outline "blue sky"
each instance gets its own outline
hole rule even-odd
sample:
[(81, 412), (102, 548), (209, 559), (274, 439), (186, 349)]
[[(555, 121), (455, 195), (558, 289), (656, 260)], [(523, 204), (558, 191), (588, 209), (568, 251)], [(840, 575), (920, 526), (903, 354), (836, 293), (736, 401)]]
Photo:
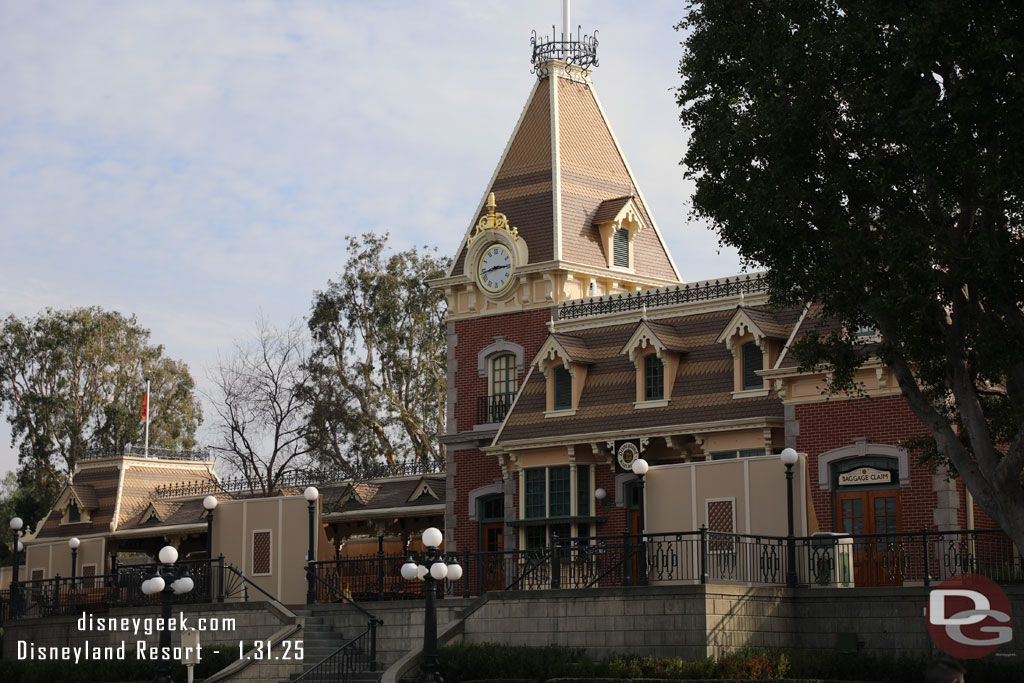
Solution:
[[(0, 1), (0, 312), (30, 316), (43, 309), (95, 305), (136, 315), (171, 356), (187, 361), (201, 387), (219, 352), (227, 353), (233, 339), (250, 335), (260, 314), (282, 326), (307, 314), (312, 294), (338, 272), (344, 259), (344, 236), (369, 230), (390, 232), (396, 248), (427, 244), (451, 255), (462, 236), (533, 84), (529, 61), (531, 29), (544, 33), (561, 20), (559, 0), (294, 1)], [(681, 35), (674, 31), (685, 4), (674, 1), (575, 0), (571, 18), (587, 32), (599, 29), (597, 92), (685, 280), (696, 280), (738, 273), (740, 261), (704, 225), (688, 220), (689, 187), (678, 164), (686, 147), (671, 89), (677, 84)], [(16, 464), (5, 422), (0, 428), (0, 473)]]

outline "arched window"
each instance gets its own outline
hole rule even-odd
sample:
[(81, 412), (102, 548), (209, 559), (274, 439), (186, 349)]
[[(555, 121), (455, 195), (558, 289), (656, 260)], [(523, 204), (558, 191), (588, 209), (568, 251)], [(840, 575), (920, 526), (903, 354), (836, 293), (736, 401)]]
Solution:
[(761, 377), (755, 373), (763, 369), (763, 355), (761, 350), (755, 342), (748, 342), (742, 346), (742, 390), (751, 390), (762, 389), (764, 385)]
[(509, 353), (502, 353), (491, 358), (489, 362), (489, 391), (486, 421), (490, 423), (503, 421), (515, 397), (518, 388), (517, 375), (517, 362), (515, 354)]
[(664, 365), (662, 361), (656, 354), (652, 353), (644, 358), (644, 366), (645, 390), (644, 396), (645, 400), (662, 400), (664, 397)]

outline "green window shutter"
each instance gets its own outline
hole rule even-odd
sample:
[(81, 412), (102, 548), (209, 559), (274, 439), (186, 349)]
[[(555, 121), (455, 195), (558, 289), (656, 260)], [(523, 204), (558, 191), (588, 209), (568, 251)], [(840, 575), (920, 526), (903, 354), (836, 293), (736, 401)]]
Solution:
[(629, 235), (628, 230), (624, 228), (620, 228), (615, 231), (613, 237), (613, 265), (618, 267), (629, 268)]
[(546, 516), (546, 468), (534, 468), (525, 470), (526, 500), (526, 518), (542, 518)]
[(570, 468), (566, 466), (549, 468), (549, 516), (554, 517), (571, 516), (570, 481)]
[(753, 342), (748, 342), (742, 346), (742, 388), (746, 390), (763, 388), (763, 379), (755, 373), (763, 368), (763, 357), (761, 349)]
[(660, 358), (655, 354), (651, 354), (645, 357), (644, 366), (645, 364), (645, 392), (644, 394), (645, 400), (660, 400), (664, 398), (664, 365)]
[(583, 516), (591, 514), (591, 500), (592, 494), (590, 488), (590, 465), (577, 465), (577, 502), (578, 510), (577, 514)]
[(554, 410), (564, 410), (571, 409), (572, 405), (572, 378), (568, 370), (565, 366), (560, 366), (554, 369)]

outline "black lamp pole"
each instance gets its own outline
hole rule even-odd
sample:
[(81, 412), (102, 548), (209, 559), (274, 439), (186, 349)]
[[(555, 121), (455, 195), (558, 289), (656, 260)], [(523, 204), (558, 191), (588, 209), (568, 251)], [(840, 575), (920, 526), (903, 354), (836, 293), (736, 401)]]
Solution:
[(15, 517), (10, 520), (10, 527), (13, 537), (13, 554), (12, 577), (10, 588), (10, 614), (11, 618), (15, 618), (19, 613), (20, 599), (20, 590), (17, 585), (19, 580), (19, 570), (20, 564), (19, 549), (21, 530), (23, 526), (23, 521), (20, 517)]
[(428, 569), (440, 558), (440, 552), (438, 548), (427, 548), (424, 558), (428, 571), (424, 578), (425, 614), (423, 656), (419, 675), (416, 679), (417, 683), (443, 683), (437, 651), (437, 628), (436, 587), (438, 580), (434, 579)]
[(314, 549), (315, 545), (316, 507), (316, 502), (319, 496), (318, 490), (315, 487), (311, 486), (305, 489), (304, 496), (308, 502), (309, 520), (308, 530), (309, 536), (307, 558), (307, 591), (306, 602), (311, 608), (316, 602), (315, 569), (314, 563), (315, 559)]
[(650, 465), (644, 458), (637, 458), (632, 464), (631, 469), (637, 477), (640, 496), (638, 515), (639, 536), (637, 546), (638, 555), (636, 585), (647, 585), (647, 571), (646, 550), (644, 542), (645, 520), (645, 476)]
[[(159, 642), (160, 651), (161, 655), (171, 651), (171, 634), (168, 628), (172, 613), (173, 597), (176, 592), (174, 585), (179, 579), (188, 579), (190, 585), (180, 591), (184, 593), (190, 591), (194, 585), (184, 566), (177, 565), (177, 551), (172, 553), (173, 562), (163, 563), (160, 557), (161, 562), (155, 566), (153, 573), (147, 581), (152, 580), (158, 577), (164, 581), (163, 589), (159, 591), (161, 596), (161, 613), (162, 621)], [(170, 660), (162, 656), (159, 658), (155, 677), (151, 683), (174, 683), (170, 675)], [(174, 549), (169, 546), (162, 549), (161, 554), (165, 551)]]
[(794, 524), (793, 467), (798, 459), (798, 455), (794, 449), (786, 448), (781, 455), (781, 459), (786, 468), (787, 492), (787, 516), (788, 524), (787, 547), (787, 560), (786, 583), (789, 588), (796, 588), (798, 584), (798, 578), (796, 568), (796, 558)]
[(76, 582), (77, 571), (78, 539), (73, 537), (69, 542), (69, 545), (71, 549), (71, 583), (72, 589), (74, 589)]

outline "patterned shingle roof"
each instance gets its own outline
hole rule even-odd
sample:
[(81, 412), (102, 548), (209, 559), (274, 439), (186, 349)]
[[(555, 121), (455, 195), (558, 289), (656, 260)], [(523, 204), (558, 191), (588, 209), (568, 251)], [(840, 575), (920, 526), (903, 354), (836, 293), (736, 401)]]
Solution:
[[(636, 329), (636, 323), (606, 325), (573, 331), (572, 335), (584, 342), (593, 359), (575, 414), (564, 419), (546, 417), (546, 379), (540, 372), (532, 372), (497, 437), (497, 444), (527, 439), (597, 434), (618, 430), (642, 430), (679, 425), (762, 417), (782, 418), (783, 404), (775, 397), (733, 398), (733, 358), (726, 345), (716, 341), (734, 314), (733, 309), (648, 321), (660, 338), (670, 339), (675, 347), (686, 352), (679, 364), (668, 406), (636, 410), (636, 369), (623, 348)], [(779, 326), (794, 325), (800, 310), (771, 311), (762, 308)]]

